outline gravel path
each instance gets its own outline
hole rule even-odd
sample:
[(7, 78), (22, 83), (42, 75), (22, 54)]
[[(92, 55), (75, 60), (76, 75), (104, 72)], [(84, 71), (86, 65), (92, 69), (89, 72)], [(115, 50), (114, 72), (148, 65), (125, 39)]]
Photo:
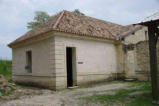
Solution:
[(58, 91), (53, 94), (47, 94), (30, 97), (27, 97), (15, 100), (9, 101), (6, 103), (0, 103), (0, 106), (81, 106), (83, 101), (84, 100), (80, 99), (81, 97), (90, 96), (96, 93), (98, 94), (99, 93), (101, 94), (103, 91), (108, 90), (118, 89), (128, 87), (128, 84), (126, 83), (118, 83), (114, 84), (111, 84), (101, 85), (89, 88), (79, 88), (71, 90), (69, 89), (61, 90), (63, 91)]

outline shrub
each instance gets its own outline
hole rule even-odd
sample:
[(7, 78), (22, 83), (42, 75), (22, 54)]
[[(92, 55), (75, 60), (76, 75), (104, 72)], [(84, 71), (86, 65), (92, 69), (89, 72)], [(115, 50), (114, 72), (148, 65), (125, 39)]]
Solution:
[(4, 76), (10, 76), (11, 74), (11, 61), (9, 60), (0, 60), (0, 74), (2, 74)]

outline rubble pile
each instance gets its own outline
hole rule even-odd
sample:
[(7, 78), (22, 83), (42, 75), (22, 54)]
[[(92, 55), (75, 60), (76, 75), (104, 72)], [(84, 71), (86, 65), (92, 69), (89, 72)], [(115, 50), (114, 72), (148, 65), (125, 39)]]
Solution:
[(10, 77), (9, 79), (4, 77), (4, 76), (0, 74), (0, 102), (6, 102), (6, 101), (18, 99), (22, 97), (22, 98), (25, 97), (23, 98), (27, 97), (31, 97), (35, 95), (49, 94), (53, 94), (54, 92), (54, 91), (43, 89), (29, 86), (19, 85), (15, 84), (14, 82), (10, 81)]
[(4, 77), (4, 76), (0, 74), (0, 96), (7, 95), (8, 94), (15, 89), (14, 84), (9, 83)]

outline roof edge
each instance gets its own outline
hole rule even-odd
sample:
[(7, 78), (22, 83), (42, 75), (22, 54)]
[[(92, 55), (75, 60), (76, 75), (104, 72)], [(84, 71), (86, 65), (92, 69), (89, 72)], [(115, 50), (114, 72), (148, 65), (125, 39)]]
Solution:
[(66, 33), (80, 35), (89, 37), (98, 38), (110, 40), (118, 41), (118, 40), (114, 38), (115, 39), (110, 38), (106, 38), (105, 36), (105, 38), (98, 36), (94, 36), (82, 33), (71, 32), (57, 29), (53, 29), (53, 31)]
[(54, 30), (50, 30), (45, 32), (44, 32), (36, 35), (23, 40), (16, 42), (12, 42), (7, 45), (7, 46), (11, 48), (13, 45), (20, 43), (27, 40), (32, 39), (40, 35), (42, 35), (50, 32)]
[(22, 43), (24, 41), (28, 41), (26, 40), (32, 39), (40, 35), (42, 35), (48, 33), (52, 31), (61, 32), (65, 33), (74, 34), (85, 36), (95, 38), (97, 38), (109, 40), (118, 41), (116, 38), (112, 39), (113, 38), (105, 38), (101, 37), (93, 36), (87, 34), (81, 33), (70, 32), (57, 29), (52, 29), (52, 30), (42, 33), (27, 39), (25, 39), (21, 41), (15, 43), (11, 43), (7, 45), (8, 47), (12, 48), (14, 44), (15, 45), (19, 43)]

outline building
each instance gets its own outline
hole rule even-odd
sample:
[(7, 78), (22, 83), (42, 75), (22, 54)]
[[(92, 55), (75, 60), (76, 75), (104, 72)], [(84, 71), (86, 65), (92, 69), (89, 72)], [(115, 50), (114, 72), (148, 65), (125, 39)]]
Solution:
[[(126, 58), (125, 53), (123, 48), (125, 44), (123, 42), (128, 41), (130, 33), (134, 27), (130, 29), (130, 26), (124, 26), (101, 20), (75, 13), (67, 11), (62, 11), (45, 22), (36, 28), (28, 32), (8, 45), (12, 48), (13, 57), (12, 68), (12, 76), (14, 81), (19, 83), (30, 84), (44, 87), (57, 90), (58, 89), (84, 84), (107, 80), (111, 80), (120, 77), (125, 77), (125, 72), (130, 69), (125, 69)], [(135, 32), (140, 33), (140, 30), (136, 30)], [(122, 43), (120, 40), (125, 39)], [(126, 76), (132, 76), (127, 74)]]
[(149, 59), (149, 55), (148, 38), (148, 31), (147, 27), (139, 25), (134, 26), (132, 25), (128, 25), (130, 26), (126, 26), (131, 30), (129, 30), (121, 35), (121, 39), (123, 47), (124, 55), (123, 59), (124, 63), (123, 61), (124, 73), (126, 78), (133, 78), (137, 79), (141, 81), (145, 81), (150, 80), (150, 74)]

